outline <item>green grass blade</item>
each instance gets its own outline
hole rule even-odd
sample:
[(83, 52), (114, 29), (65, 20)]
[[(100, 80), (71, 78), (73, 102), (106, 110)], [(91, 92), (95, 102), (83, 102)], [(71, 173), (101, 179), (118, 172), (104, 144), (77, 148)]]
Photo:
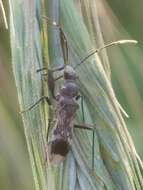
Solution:
[[(17, 89), (21, 112), (28, 106), (34, 103), (38, 100), (41, 95), (42, 91), (42, 83), (41, 76), (35, 72), (37, 69), (42, 67), (41, 44), (39, 22), (37, 15), (41, 15), (40, 10), (40, 1), (25, 1), (21, 2), (15, 0), (9, 1), (10, 11), (10, 24), (11, 42), (13, 70)], [(43, 110), (41, 106), (37, 106), (37, 108), (30, 111), (26, 113), (22, 114), (24, 125), (25, 134), (29, 153), (35, 184), (35, 190), (46, 189), (46, 173), (44, 169), (44, 147), (42, 150), (43, 142), (43, 135), (45, 134)]]
[(2, 13), (3, 18), (6, 30), (7, 28), (8, 30), (8, 24), (5, 11), (4, 6), (2, 0), (0, 0), (0, 6)]
[[(126, 126), (121, 113), (120, 108), (113, 90), (110, 78), (110, 69), (106, 55), (105, 56), (106, 64), (102, 64), (99, 55), (94, 55), (76, 69), (79, 76), (78, 84), (80, 88), (80, 92), (84, 97), (84, 106), (86, 115), (85, 122), (94, 125), (95, 131), (95, 155), (94, 172), (92, 169), (92, 133), (87, 131), (78, 130), (74, 130), (73, 138), (73, 142), (71, 146), (71, 150), (64, 163), (57, 167), (44, 163), (46, 136), (46, 127), (48, 123), (48, 110), (47, 106), (43, 103), (28, 112), (22, 114), (24, 125), (25, 133), (34, 179), (36, 190), (41, 190), (48, 189), (52, 190), (83, 189), (103, 189), (113, 190), (111, 189), (133, 190), (142, 188), (142, 178), (137, 159), (138, 159), (134, 146), (126, 128)], [(88, 8), (85, 13), (85, 7), (92, 7), (93, 0), (78, 3), (80, 4), (81, 12), (74, 0), (61, 0), (59, 5), (59, 0), (47, 1), (47, 6), (44, 7), (44, 0), (41, 7), (40, 1), (28, 0), (20, 2), (14, 0), (9, 1), (10, 7), (10, 15), (11, 43), (13, 63), (13, 70), (15, 78), (21, 111), (36, 102), (47, 89), (43, 83), (41, 75), (36, 73), (36, 70), (43, 67), (42, 56), (42, 51), (45, 59), (49, 60), (48, 66), (52, 67), (63, 64), (62, 48), (60, 42), (60, 33), (58, 29), (48, 25), (48, 31), (46, 34), (46, 21), (43, 25), (40, 21), (42, 13), (46, 13), (49, 17), (57, 22), (60, 22), (67, 39), (69, 48), (69, 63), (75, 66), (78, 63), (92, 51), (96, 48), (95, 41), (91, 41), (94, 37), (94, 30), (98, 29), (97, 22), (91, 23), (89, 16), (94, 13)], [(76, 122), (82, 122), (81, 109), (79, 109), (76, 118)], [(97, 41), (103, 41), (101, 34)], [(56, 84), (59, 88), (62, 81)], [(48, 51), (46, 48), (48, 45)]]

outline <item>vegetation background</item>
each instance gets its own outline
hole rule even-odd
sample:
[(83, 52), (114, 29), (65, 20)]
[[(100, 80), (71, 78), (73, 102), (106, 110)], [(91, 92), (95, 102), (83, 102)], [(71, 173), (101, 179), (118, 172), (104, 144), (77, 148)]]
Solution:
[[(143, 89), (142, 85), (143, 77), (143, 37), (143, 27), (142, 22), (143, 14), (142, 10), (143, 2), (140, 0), (136, 2), (132, 0), (117, 1), (111, 0), (102, 0), (100, 3), (100, 8), (99, 13), (101, 16), (102, 31), (106, 43), (115, 40), (128, 38), (138, 40), (139, 42), (138, 46), (119, 48), (112, 48), (108, 50), (108, 53), (110, 61), (112, 82), (117, 98), (130, 117), (126, 120), (128, 128), (134, 140), (137, 150), (143, 160), (143, 148), (142, 144), (143, 128)], [(17, 99), (16, 89), (12, 73), (11, 64), (10, 46), (9, 31), (5, 29), (2, 17), (0, 16), (0, 189), (5, 190), (30, 190), (34, 189), (32, 175), (27, 152), (23, 129)], [(8, 9), (8, 4), (6, 0), (3, 5)], [(8, 10), (6, 15), (8, 16)]]

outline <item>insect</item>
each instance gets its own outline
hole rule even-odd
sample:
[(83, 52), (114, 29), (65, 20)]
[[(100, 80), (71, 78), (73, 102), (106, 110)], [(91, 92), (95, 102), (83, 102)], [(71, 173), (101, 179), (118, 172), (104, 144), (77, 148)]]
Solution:
[[(78, 76), (76, 72), (76, 69), (91, 56), (96, 53), (98, 53), (103, 49), (114, 45), (126, 43), (137, 43), (137, 41), (133, 40), (119, 40), (121, 41), (116, 41), (106, 45), (100, 48), (95, 50), (88, 55), (82, 60), (73, 67), (70, 65), (61, 65), (57, 67), (52, 69), (42, 68), (38, 69), (37, 72), (41, 72), (45, 70), (47, 71), (46, 75), (48, 76), (48, 85), (50, 92), (51, 90), (52, 97), (55, 101), (55, 115), (53, 120), (49, 122), (49, 126), (53, 123), (53, 127), (51, 131), (51, 137), (49, 141), (48, 140), (48, 136), (50, 135), (47, 135), (47, 155), (49, 160), (52, 164), (56, 164), (59, 165), (64, 160), (70, 149), (70, 146), (72, 142), (73, 129), (76, 128), (92, 131), (93, 135), (92, 140), (92, 168), (94, 168), (94, 127), (84, 123), (82, 124), (77, 124), (75, 123), (75, 119), (76, 113), (79, 108), (78, 101), (79, 98), (83, 98), (81, 94), (80, 95), (80, 90), (77, 84), (76, 83), (77, 78), (78, 80)], [(57, 23), (46, 17), (51, 24), (59, 28), (61, 34), (61, 38), (65, 41), (65, 44), (63, 48), (63, 52), (64, 60), (68, 60), (68, 50), (67, 41), (63, 31), (61, 27)], [(50, 98), (46, 96), (42, 96), (38, 101), (27, 109), (23, 111), (23, 112), (31, 110), (34, 107), (43, 100), (45, 99), (50, 107), (52, 104)], [(57, 95), (55, 95), (55, 82), (62, 77), (63, 77), (64, 81), (64, 82), (59, 91)], [(63, 71), (63, 75), (58, 77), (59, 78), (54, 78), (54, 72), (60, 72), (58, 71)], [(83, 109), (83, 103), (82, 105), (82, 111)]]

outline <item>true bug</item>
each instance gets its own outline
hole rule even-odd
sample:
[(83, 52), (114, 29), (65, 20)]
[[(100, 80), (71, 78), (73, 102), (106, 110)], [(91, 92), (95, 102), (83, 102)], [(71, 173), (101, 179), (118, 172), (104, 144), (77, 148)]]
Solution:
[[(55, 120), (53, 118), (54, 124), (54, 126), (52, 130), (52, 136), (49, 142), (48, 141), (48, 136), (47, 139), (47, 151), (48, 157), (51, 163), (56, 164), (62, 163), (64, 159), (69, 151), (73, 132), (73, 129), (76, 128), (91, 130), (93, 132), (92, 149), (92, 169), (94, 166), (94, 127), (86, 124), (79, 125), (74, 123), (74, 119), (78, 108), (79, 107), (77, 101), (81, 96), (79, 93), (79, 88), (77, 84), (76, 85), (76, 80), (78, 77), (75, 71), (79, 65), (86, 61), (89, 57), (107, 47), (119, 44), (128, 43), (137, 43), (137, 41), (133, 40), (119, 40), (121, 41), (116, 41), (106, 45), (92, 52), (88, 55), (73, 68), (72, 66), (68, 65), (62, 65), (57, 67), (50, 70), (46, 68), (41, 68), (36, 71), (38, 72), (42, 72), (40, 71), (46, 70), (47, 71), (46, 75), (48, 76), (48, 83), (49, 89), (51, 92), (53, 99), (55, 99), (56, 103)], [(65, 44), (63, 48), (63, 53), (65, 62), (68, 58), (68, 50), (67, 41), (63, 31), (60, 25), (48, 18), (46, 17), (51, 24), (59, 28), (61, 35), (61, 40), (65, 40)], [(55, 81), (61, 78), (62, 77), (64, 78), (64, 83), (60, 89), (58, 94), (56, 96), (54, 92), (55, 82)], [(34, 104), (24, 111), (24, 112), (30, 110), (36, 105), (44, 99), (46, 100), (49, 106), (51, 106), (51, 101), (49, 97), (43, 96)], [(53, 73), (56, 72), (60, 71), (63, 70), (63, 76), (58, 77), (59, 78), (54, 78)], [(83, 105), (82, 108), (83, 110)], [(49, 124), (51, 123), (50, 121)]]

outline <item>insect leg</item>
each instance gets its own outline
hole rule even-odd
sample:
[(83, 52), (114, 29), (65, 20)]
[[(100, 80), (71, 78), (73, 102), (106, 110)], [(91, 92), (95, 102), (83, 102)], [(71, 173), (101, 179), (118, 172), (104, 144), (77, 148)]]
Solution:
[(61, 65), (57, 67), (50, 70), (48, 70), (48, 85), (49, 89), (51, 92), (53, 98), (56, 99), (55, 96), (54, 92), (55, 90), (55, 81), (56, 81), (62, 78), (63, 76), (63, 74), (59, 76), (56, 78), (54, 78), (53, 73), (54, 72), (60, 71), (64, 69), (64, 65)]
[(87, 124), (74, 124), (75, 129), (76, 128), (83, 129), (92, 130), (93, 131), (94, 130), (92, 126)]
[(68, 61), (68, 45), (67, 41), (66, 36), (60, 24), (54, 21), (50, 18), (46, 16), (43, 16), (43, 18), (47, 20), (47, 23), (53, 26), (58, 28), (60, 33), (61, 46), (63, 54), (64, 60), (64, 61), (67, 65)]
[(79, 125), (80, 124), (75, 124), (74, 126), (75, 128), (84, 129), (91, 130), (93, 134), (92, 137), (92, 170), (94, 170), (94, 157), (95, 151), (94, 153), (95, 146), (95, 142), (94, 141), (95, 137), (95, 133), (94, 128), (90, 125), (85, 124)]
[(55, 92), (55, 81), (61, 78), (62, 76), (59, 77), (55, 79), (53, 75), (53, 71), (54, 72), (60, 71), (64, 69), (64, 65), (61, 65), (57, 67), (52, 69), (49, 69), (45, 67), (38, 69), (37, 72), (46, 71), (44, 70), (48, 71), (42, 75), (47, 76), (47, 80), (49, 89), (53, 98), (55, 99), (54, 90)]
[(46, 70), (47, 72), (48, 68), (46, 67), (42, 67), (44, 68), (40, 68), (36, 70), (36, 72), (40, 72), (44, 70)]
[(81, 97), (81, 105), (82, 117), (82, 122), (84, 123), (85, 122), (85, 118), (84, 107), (84, 100), (82, 95)]
[(52, 121), (49, 117), (48, 122), (48, 126), (46, 136), (47, 143), (48, 142), (49, 130), (50, 132), (51, 122)]
[(85, 118), (84, 107), (84, 99), (82, 95), (78, 95), (76, 98), (77, 101), (80, 97), (81, 99), (81, 105), (82, 119), (83, 124), (85, 122)]
[(51, 69), (52, 72), (55, 72), (63, 70), (65, 66), (63, 63), (62, 65), (60, 65), (56, 67)]
[(20, 112), (23, 113), (24, 113), (31, 110), (32, 109), (41, 102), (41, 101), (46, 100), (46, 101), (50, 107), (50, 105), (52, 105), (50, 100), (49, 97), (46, 96), (42, 96), (41, 98), (32, 105), (26, 109)]
[(48, 71), (50, 70), (51, 72), (55, 72), (63, 70), (65, 66), (64, 65), (60, 65), (54, 68), (50, 69), (49, 69), (46, 67), (40, 68), (35, 71), (40, 72), (45, 70)]
[(68, 45), (66, 37), (61, 27), (60, 28), (60, 32), (61, 44), (63, 55), (65, 64), (68, 64), (68, 56), (69, 54), (68, 49)]
[(44, 163), (45, 165), (48, 159), (48, 145), (47, 147), (49, 133), (51, 125), (51, 121), (52, 121), (49, 117), (48, 122), (48, 127), (46, 133), (46, 141), (45, 152), (45, 156)]
[(95, 151), (94, 153), (95, 147), (95, 140), (94, 142), (95, 136), (95, 131), (93, 130), (92, 143), (92, 169), (94, 172), (94, 159)]

